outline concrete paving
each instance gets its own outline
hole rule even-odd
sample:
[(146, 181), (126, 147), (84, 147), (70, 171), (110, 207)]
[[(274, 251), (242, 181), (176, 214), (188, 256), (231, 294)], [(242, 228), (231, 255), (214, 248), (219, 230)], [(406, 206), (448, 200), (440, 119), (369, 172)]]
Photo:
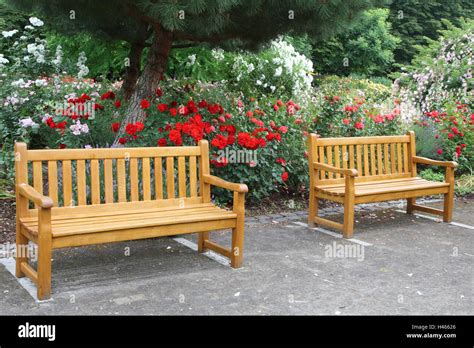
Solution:
[[(305, 215), (299, 214), (299, 220), (266, 222), (255, 219), (247, 226), (243, 268), (235, 270), (193, 250), (171, 238), (136, 241), (54, 251), (53, 258), (53, 301), (38, 304), (6, 268), (0, 264), (0, 314), (11, 315), (86, 314), (215, 315), (271, 314), (292, 315), (329, 315), (370, 314), (391, 315), (440, 314), (474, 314), (473, 297), (474, 230), (401, 213), (392, 208), (361, 210), (356, 214), (355, 241), (345, 240), (330, 232), (305, 227)], [(474, 226), (474, 200), (456, 203), (455, 221)], [(214, 232), (211, 237), (221, 243), (230, 243), (230, 232)], [(342, 220), (342, 214), (335, 214), (331, 219)], [(195, 235), (183, 236), (193, 242)]]

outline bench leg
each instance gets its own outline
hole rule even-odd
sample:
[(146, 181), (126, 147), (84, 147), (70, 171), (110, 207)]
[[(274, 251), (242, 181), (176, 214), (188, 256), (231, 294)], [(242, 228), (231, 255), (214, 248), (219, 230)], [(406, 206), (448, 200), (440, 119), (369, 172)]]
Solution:
[(21, 269), (21, 263), (23, 262), (27, 262), (28, 260), (27, 255), (25, 255), (25, 251), (26, 253), (28, 249), (28, 240), (21, 232), (21, 225), (20, 225), (17, 220), (16, 233), (16, 276), (17, 278), (21, 278), (25, 276)]
[(452, 221), (453, 210), (454, 200), (454, 189), (450, 189), (448, 193), (444, 195), (444, 204), (443, 217), (443, 221), (448, 223)]
[(354, 221), (355, 199), (355, 180), (353, 176), (345, 176), (345, 184), (344, 207), (344, 212), (343, 235), (344, 238), (352, 238), (354, 226)]
[(37, 296), (39, 300), (49, 299), (51, 296), (51, 272), (52, 264), (51, 266), (52, 248), (51, 221), (51, 209), (41, 209), (40, 207), (39, 216), (38, 250), (37, 275), (38, 280), (37, 287)]
[(232, 236), (231, 261), (231, 268), (239, 268), (242, 266), (243, 258), (244, 238), (245, 206), (245, 194), (243, 193), (234, 192), (234, 212), (237, 213), (236, 227), (232, 229)]
[(205, 250), (205, 249), (204, 245), (205, 241), (209, 240), (209, 232), (202, 232), (198, 234), (198, 251), (199, 253), (203, 253)]
[(239, 268), (242, 266), (243, 258), (244, 236), (244, 225), (242, 220), (241, 226), (239, 222), (237, 227), (232, 229), (232, 237), (231, 260), (231, 268)]
[(310, 190), (309, 206), (308, 215), (308, 226), (310, 227), (314, 227), (315, 223), (314, 219), (316, 215), (317, 217), (318, 211), (318, 198), (316, 198), (314, 190)]
[(343, 234), (344, 238), (352, 238), (353, 234), (354, 226), (354, 205), (346, 205), (345, 203), (344, 208), (344, 215)]
[(416, 198), (408, 198), (407, 201), (407, 214), (412, 214), (414, 210), (413, 205), (415, 204), (416, 200)]
[(444, 204), (443, 221), (446, 222), (451, 222), (452, 218), (454, 201), (454, 191), (455, 187), (454, 176), (454, 168), (446, 168), (445, 181), (450, 184), (449, 185), (449, 189), (448, 193), (444, 195)]

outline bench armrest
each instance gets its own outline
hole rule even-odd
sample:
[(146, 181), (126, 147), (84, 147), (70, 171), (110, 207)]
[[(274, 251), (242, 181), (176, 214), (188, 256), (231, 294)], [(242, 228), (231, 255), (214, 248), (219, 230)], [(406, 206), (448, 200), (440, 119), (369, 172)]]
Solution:
[(358, 176), (358, 171), (355, 169), (348, 169), (338, 168), (327, 164), (323, 164), (318, 162), (313, 162), (313, 167), (318, 170), (321, 170), (330, 172), (337, 173), (347, 176), (354, 176), (354, 177)]
[(456, 168), (458, 165), (458, 163), (453, 161), (440, 161), (418, 156), (413, 156), (412, 160), (415, 163), (425, 164), (430, 165), (441, 166), (445, 167)]
[(54, 204), (53, 200), (49, 197), (42, 195), (31, 186), (27, 184), (23, 183), (16, 186), (20, 195), (30, 200), (36, 204), (38, 206), (42, 208), (51, 208), (55, 205)]
[(203, 177), (205, 183), (209, 184), (226, 189), (230, 190), (235, 192), (244, 193), (248, 192), (248, 189), (247, 185), (243, 184), (234, 183), (227, 181), (215, 176), (208, 174), (203, 175)]

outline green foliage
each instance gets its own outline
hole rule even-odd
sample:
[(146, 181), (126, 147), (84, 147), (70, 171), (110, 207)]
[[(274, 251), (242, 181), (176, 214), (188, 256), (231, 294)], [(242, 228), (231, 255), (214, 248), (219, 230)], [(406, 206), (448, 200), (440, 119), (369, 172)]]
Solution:
[[(437, 157), (446, 160), (459, 162), (458, 172), (472, 172), (474, 168), (474, 105), (472, 102), (463, 104), (459, 102), (446, 101), (443, 107), (426, 113), (423, 117), (416, 121), (418, 127), (422, 127), (426, 128), (425, 132), (420, 132), (423, 136), (422, 141), (424, 140), (427, 144), (435, 142), (438, 146), (436, 149), (431, 149), (432, 153), (424, 154), (427, 157)], [(423, 139), (424, 138), (429, 138), (430, 134), (436, 140)], [(424, 150), (430, 150), (426, 146)]]
[[(155, 31), (147, 29), (149, 24), (159, 25), (166, 30), (174, 33), (173, 40), (217, 43), (233, 40), (237, 46), (255, 48), (260, 44), (269, 41), (279, 35), (291, 33), (296, 36), (306, 34), (313, 39), (319, 40), (346, 28), (350, 23), (357, 20), (361, 12), (381, 3), (385, 0), (363, 0), (344, 2), (337, 0), (257, 0), (253, 1), (239, 0), (219, 0), (213, 1), (191, 0), (162, 1), (146, 0), (137, 1), (129, 0), (103, 0), (99, 2), (91, 0), (82, 1), (79, 7), (76, 0), (6, 0), (9, 4), (30, 11), (34, 11), (50, 18), (58, 30), (68, 33), (82, 31), (87, 31), (94, 35), (134, 42), (145, 43)], [(71, 9), (76, 12), (71, 14)], [(73, 14), (74, 20), (70, 19)]]
[(397, 0), (391, 2), (390, 9), (390, 20), (395, 35), (400, 38), (400, 42), (395, 51), (395, 58), (398, 64), (409, 64), (411, 60), (417, 52), (416, 46), (425, 45), (425, 38), (429, 38), (433, 40), (437, 40), (439, 36), (439, 31), (446, 28), (446, 22), (441, 19), (446, 19), (455, 25), (460, 25), (460, 18), (474, 18), (474, 2), (471, 0), (432, 0), (428, 1), (422, 0)]
[(314, 62), (316, 71), (323, 74), (330, 74), (347, 75), (355, 73), (362, 74), (369, 76), (375, 75), (380, 76), (390, 70), (394, 60), (394, 56), (393, 52), (400, 40), (390, 33), (390, 24), (387, 20), (389, 13), (388, 9), (373, 9), (363, 13), (359, 21), (350, 29), (330, 39), (315, 45), (314, 54)]
[(434, 137), (437, 133), (437, 129), (433, 126), (423, 126), (420, 124), (415, 124), (413, 128), (415, 132), (416, 136), (416, 152), (418, 156), (441, 160), (442, 156), (437, 153), (437, 150), (443, 147), (442, 139)]
[(423, 113), (444, 108), (445, 104), (457, 102), (472, 104), (472, 95), (474, 88), (474, 80), (472, 76), (472, 62), (474, 58), (474, 20), (461, 21), (461, 27), (449, 26), (448, 30), (443, 30), (438, 41), (430, 41), (429, 45), (420, 50), (419, 54), (413, 59), (413, 65), (405, 67), (405, 72), (398, 75), (395, 86), (405, 108), (405, 113), (413, 114), (412, 117), (416, 117)]
[(352, 76), (347, 77), (331, 76), (327, 76), (315, 80), (316, 88), (318, 94), (323, 96), (327, 95), (334, 96), (340, 96), (344, 97), (348, 100), (352, 100), (356, 97), (363, 98), (370, 103), (382, 103), (391, 97), (391, 86), (375, 82), (371, 79), (363, 78), (359, 78)]
[(429, 168), (430, 169), (425, 169), (420, 171), (419, 174), (420, 177), (426, 180), (439, 182), (443, 182), (445, 180), (444, 173), (443, 173), (439, 171), (434, 171), (433, 169)]
[[(455, 184), (455, 193), (460, 196), (465, 196), (474, 193), (474, 175), (470, 174), (463, 174), (456, 179)], [(444, 168), (439, 168), (436, 170), (430, 168), (419, 171), (419, 175), (420, 177), (426, 180), (440, 182), (444, 182), (445, 180)]]
[(456, 193), (461, 196), (465, 196), (474, 193), (474, 175), (470, 174), (465, 174), (456, 179), (455, 190)]
[(126, 68), (125, 64), (129, 51), (129, 44), (124, 41), (115, 41), (109, 42), (103, 39), (94, 37), (87, 33), (76, 33), (73, 40), (68, 36), (52, 32), (47, 34), (47, 42), (50, 47), (55, 48), (59, 45), (63, 51), (63, 65), (67, 72), (76, 69), (77, 58), (81, 52), (84, 52), (87, 58), (87, 64), (89, 68), (89, 72), (88, 76), (97, 79), (101, 79), (106, 78), (110, 80), (119, 79), (124, 73)]

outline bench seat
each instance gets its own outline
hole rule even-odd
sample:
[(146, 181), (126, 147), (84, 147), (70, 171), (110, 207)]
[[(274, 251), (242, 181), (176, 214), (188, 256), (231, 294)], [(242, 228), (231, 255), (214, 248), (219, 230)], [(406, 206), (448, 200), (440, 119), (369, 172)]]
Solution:
[[(356, 182), (354, 186), (354, 194), (356, 197), (390, 193), (404, 192), (418, 190), (441, 189), (439, 193), (444, 193), (448, 191), (449, 183), (428, 181), (418, 177), (412, 177), (408, 178), (376, 181)], [(343, 197), (345, 193), (345, 184), (337, 184), (333, 185), (317, 185), (316, 190), (329, 195), (339, 196)]]
[[(149, 227), (173, 225), (185, 223), (201, 222), (230, 219), (235, 221), (237, 215), (231, 211), (220, 208), (210, 203), (204, 204), (193, 205), (178, 209), (174, 207), (134, 210), (118, 210), (84, 214), (78, 214), (72, 209), (68, 214), (56, 215), (52, 214), (51, 223), (51, 231), (53, 239), (59, 237), (110, 231), (116, 231)], [(38, 231), (38, 219), (34, 217), (19, 218), (22, 226), (33, 235), (37, 235)]]

